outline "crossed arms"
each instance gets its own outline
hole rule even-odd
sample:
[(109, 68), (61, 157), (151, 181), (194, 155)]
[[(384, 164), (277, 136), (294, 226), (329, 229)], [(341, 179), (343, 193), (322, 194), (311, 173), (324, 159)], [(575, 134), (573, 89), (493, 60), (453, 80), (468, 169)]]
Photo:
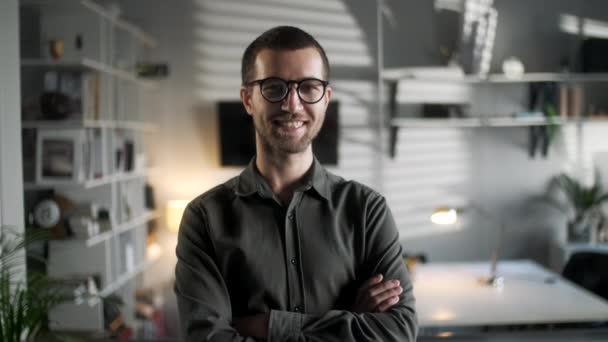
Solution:
[[(188, 206), (181, 225), (177, 251), (176, 281), (175, 288), (181, 317), (183, 337), (188, 341), (249, 342), (262, 340), (279, 341), (416, 341), (417, 325), (411, 284), (401, 258), (401, 249), (394, 223), (383, 198), (379, 196), (370, 205), (367, 221), (368, 228), (365, 234), (367, 242), (365, 266), (366, 281), (359, 289), (350, 310), (331, 310), (320, 315), (311, 315), (303, 313), (275, 310), (244, 317), (234, 317), (228, 287), (214, 258), (214, 246), (210, 237), (204, 210), (199, 207)], [(371, 275), (383, 275), (385, 279), (375, 278)], [(390, 281), (397, 280), (399, 284)]]

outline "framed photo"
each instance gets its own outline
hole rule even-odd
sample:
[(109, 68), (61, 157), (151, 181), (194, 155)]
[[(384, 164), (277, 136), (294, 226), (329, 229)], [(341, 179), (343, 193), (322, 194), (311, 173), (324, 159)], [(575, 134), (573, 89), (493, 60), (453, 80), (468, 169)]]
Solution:
[(84, 164), (85, 162), (86, 140), (85, 131), (81, 129), (76, 129), (54, 130), (40, 129), (37, 136), (36, 155), (36, 182), (41, 183), (52, 183), (63, 182), (68, 183), (81, 182), (85, 180)]

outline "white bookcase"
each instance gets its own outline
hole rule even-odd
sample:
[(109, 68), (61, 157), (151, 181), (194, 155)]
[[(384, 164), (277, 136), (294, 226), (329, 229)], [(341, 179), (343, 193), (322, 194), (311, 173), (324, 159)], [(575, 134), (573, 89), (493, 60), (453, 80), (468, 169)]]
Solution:
[[(24, 135), (25, 192), (50, 189), (76, 204), (93, 203), (109, 212), (110, 224), (96, 234), (49, 241), (47, 274), (53, 278), (95, 277), (101, 297), (116, 295), (122, 299), (121, 313), (127, 325), (135, 327), (135, 291), (141, 283), (141, 273), (155, 260), (146, 255), (147, 223), (156, 217), (154, 211), (146, 208), (145, 199), (146, 176), (151, 170), (145, 149), (144, 139), (157, 128), (147, 122), (140, 103), (142, 92), (155, 88), (155, 82), (138, 78), (135, 65), (146, 58), (146, 51), (156, 45), (154, 40), (134, 24), (122, 19), (119, 7), (107, 7), (103, 2), (64, 0), (60, 1), (20, 1), (21, 25), (22, 123)], [(56, 330), (93, 332), (104, 330), (104, 312), (102, 303), (89, 304), (64, 303), (49, 312), (51, 328)], [(54, 94), (52, 100), (62, 102), (66, 97), (69, 110), (44, 105), (41, 94)], [(52, 40), (64, 43), (61, 57), (53, 56), (50, 46)], [(63, 118), (51, 118), (56, 114)]]

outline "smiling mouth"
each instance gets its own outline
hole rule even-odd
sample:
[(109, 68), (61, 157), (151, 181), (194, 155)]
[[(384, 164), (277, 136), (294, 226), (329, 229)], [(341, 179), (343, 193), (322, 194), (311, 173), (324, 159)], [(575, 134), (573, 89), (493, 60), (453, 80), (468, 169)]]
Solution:
[(297, 129), (303, 126), (304, 125), (304, 121), (294, 120), (285, 120), (281, 121), (279, 120), (275, 120), (274, 123), (280, 127), (285, 128), (293, 129)]

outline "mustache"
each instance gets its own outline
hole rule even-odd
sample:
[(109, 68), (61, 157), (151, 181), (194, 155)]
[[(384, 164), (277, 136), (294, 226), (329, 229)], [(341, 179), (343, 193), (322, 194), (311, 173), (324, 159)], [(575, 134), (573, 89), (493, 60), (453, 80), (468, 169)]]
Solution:
[(289, 120), (300, 121), (308, 121), (309, 119), (305, 115), (293, 113), (285, 112), (284, 113), (276, 114), (269, 119), (274, 120), (278, 120), (285, 121)]

